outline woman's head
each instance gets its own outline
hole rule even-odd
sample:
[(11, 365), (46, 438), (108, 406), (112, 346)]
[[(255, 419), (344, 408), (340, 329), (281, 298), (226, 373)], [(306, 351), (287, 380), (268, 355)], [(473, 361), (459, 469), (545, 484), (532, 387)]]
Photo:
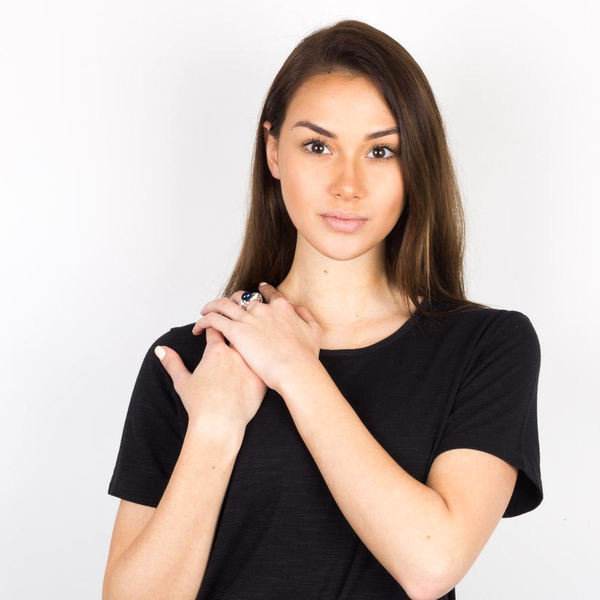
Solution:
[[(389, 282), (404, 293), (407, 300), (418, 306), (418, 295), (460, 305), (478, 305), (465, 299), (463, 282), (464, 220), (460, 195), (439, 109), (426, 77), (409, 53), (394, 39), (364, 22), (348, 20), (315, 31), (296, 46), (277, 74), (267, 94), (255, 138), (250, 205), (241, 253), (222, 295), (230, 295), (238, 289), (255, 289), (260, 280), (276, 286), (285, 278), (293, 262), (297, 243), (308, 243), (317, 251), (335, 260), (349, 260), (370, 251), (378, 257)], [(351, 234), (332, 232), (319, 214), (337, 209), (358, 213), (369, 219), (362, 228)], [(364, 140), (365, 134), (396, 127), (398, 131), (373, 140)], [(305, 120), (322, 128), (319, 134), (305, 126), (295, 124)], [(381, 147), (387, 145), (398, 153), (391, 158), (392, 152)], [(337, 139), (326, 136), (323, 130), (336, 135)], [(320, 141), (305, 145), (312, 137)]]
[[(363, 76), (355, 76), (340, 72), (313, 75), (297, 89), (289, 104), (276, 136), (270, 132), (271, 124), (267, 121), (265, 125), (267, 140), (267, 163), (273, 177), (279, 180), (286, 211), (297, 232), (298, 244), (309, 245), (322, 254), (335, 260), (347, 261), (369, 252), (382, 255), (376, 258), (383, 266), (383, 248), (386, 238), (398, 220), (405, 205), (404, 188), (399, 146), (400, 138), (395, 118), (376, 86)], [(359, 229), (351, 233), (333, 230), (322, 215), (336, 210), (356, 214), (367, 219)]]

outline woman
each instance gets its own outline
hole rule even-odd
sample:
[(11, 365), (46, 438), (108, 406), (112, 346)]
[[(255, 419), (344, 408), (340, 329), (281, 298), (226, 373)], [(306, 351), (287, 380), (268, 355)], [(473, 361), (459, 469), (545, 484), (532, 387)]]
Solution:
[(204, 305), (199, 322), (170, 329), (148, 350), (134, 388), (109, 493), (121, 498), (106, 571), (104, 597), (274, 599), (341, 598), (455, 598), (455, 586), (469, 570), (502, 517), (511, 517), (535, 509), (543, 499), (537, 424), (537, 387), (540, 365), (540, 344), (529, 318), (517, 311), (491, 308), (466, 299), (463, 284), (464, 227), (460, 196), (439, 110), (423, 72), (403, 47), (384, 33), (352, 19), (314, 32), (297, 46), (278, 73), (264, 103), (256, 139), (251, 202), (242, 252), (222, 296)]

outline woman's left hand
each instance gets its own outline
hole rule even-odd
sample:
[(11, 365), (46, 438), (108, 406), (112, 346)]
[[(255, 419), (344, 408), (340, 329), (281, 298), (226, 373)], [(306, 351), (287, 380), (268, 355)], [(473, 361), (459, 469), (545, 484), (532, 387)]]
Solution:
[(273, 286), (268, 284), (258, 286), (265, 302), (252, 301), (245, 310), (238, 304), (244, 291), (237, 291), (229, 298), (225, 297), (214, 300), (206, 304), (201, 311), (204, 316), (197, 321), (193, 329), (193, 334), (199, 334), (208, 327), (213, 327), (221, 332), (241, 355), (249, 366), (264, 382), (267, 386), (279, 392), (288, 372), (301, 370), (304, 366), (318, 361), (321, 339), (321, 327), (306, 308), (291, 303)]

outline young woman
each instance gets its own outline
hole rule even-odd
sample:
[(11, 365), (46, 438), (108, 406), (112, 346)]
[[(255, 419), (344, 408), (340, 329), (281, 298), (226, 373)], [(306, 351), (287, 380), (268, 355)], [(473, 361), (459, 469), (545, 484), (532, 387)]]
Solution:
[(120, 449), (108, 493), (122, 499), (116, 519), (104, 584), (104, 598), (261, 599), (455, 599), (455, 586), (470, 569), (502, 517), (512, 517), (535, 509), (543, 499), (537, 424), (537, 388), (541, 356), (538, 338), (529, 318), (519, 311), (492, 308), (466, 299), (463, 284), (464, 227), (460, 196), (439, 110), (424, 74), (407, 51), (387, 34), (352, 19), (314, 32), (297, 46), (278, 73), (266, 97), (256, 137), (251, 202), (242, 252), (222, 296), (204, 305), (199, 322), (173, 328), (157, 339), (144, 358), (127, 413)]

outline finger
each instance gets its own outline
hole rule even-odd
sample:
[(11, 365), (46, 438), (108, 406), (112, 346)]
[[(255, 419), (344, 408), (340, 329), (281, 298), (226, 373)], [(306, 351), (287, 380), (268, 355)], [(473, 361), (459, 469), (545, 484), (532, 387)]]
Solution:
[(312, 327), (319, 324), (307, 308), (297, 305), (293, 305), (294, 308), (299, 317), (300, 317), (308, 324)]
[(225, 338), (221, 332), (213, 327), (206, 327), (206, 344), (207, 346), (211, 344), (219, 343), (223, 343), (229, 347), (233, 347), (233, 345), (230, 341)]
[(269, 303), (279, 297), (283, 298), (284, 296), (273, 286), (265, 282), (261, 282), (259, 285), (259, 291), (263, 296)]
[[(239, 305), (242, 295), (248, 291), (254, 291), (252, 290), (237, 290), (237, 291), (233, 293), (230, 297), (230, 299)], [(259, 291), (262, 295), (262, 291), (261, 293), (260, 290), (256, 290)]]
[(231, 334), (236, 335), (233, 333), (233, 329), (238, 322), (227, 317), (215, 312), (210, 312), (198, 320), (194, 327), (194, 331), (198, 334), (210, 327), (214, 327), (222, 333), (224, 337), (231, 339)]
[(206, 327), (206, 344), (207, 346), (211, 344), (220, 343), (225, 343), (225, 339), (223, 335), (219, 330), (212, 327)]
[[(172, 379), (175, 387), (177, 387), (181, 384), (186, 381), (191, 374), (185, 366), (177, 352), (167, 346), (162, 345), (155, 348), (155, 352), (159, 358), (161, 363)], [(159, 353), (161, 347), (165, 353), (161, 360)]]
[(235, 292), (230, 296), (230, 299), (239, 305), (242, 295), (246, 292), (243, 290), (239, 290)]
[[(230, 299), (238, 305), (240, 305), (241, 299), (243, 295), (247, 291), (243, 290), (239, 290), (231, 294)], [(259, 300), (254, 300), (249, 304), (247, 305), (245, 309), (241, 309), (247, 311), (254, 310), (253, 304), (257, 303), (262, 304)]]
[[(242, 320), (245, 312), (244, 309), (229, 298), (223, 297), (214, 300), (206, 304), (201, 310), (201, 314), (205, 316), (213, 312), (227, 317), (231, 320)], [(194, 326), (192, 333), (196, 335), (202, 330), (198, 325), (199, 320)]]
[[(216, 342), (223, 343), (230, 347), (234, 347), (232, 342), (225, 337), (219, 330), (209, 326), (206, 329), (207, 341), (207, 345), (208, 343), (218, 343)], [(210, 335), (210, 342), (208, 340)]]
[(310, 319), (311, 316), (307, 309), (290, 301), (289, 301), (297, 316), (300, 318), (310, 326), (311, 326), (311, 324), (307, 318), (307, 314)]

